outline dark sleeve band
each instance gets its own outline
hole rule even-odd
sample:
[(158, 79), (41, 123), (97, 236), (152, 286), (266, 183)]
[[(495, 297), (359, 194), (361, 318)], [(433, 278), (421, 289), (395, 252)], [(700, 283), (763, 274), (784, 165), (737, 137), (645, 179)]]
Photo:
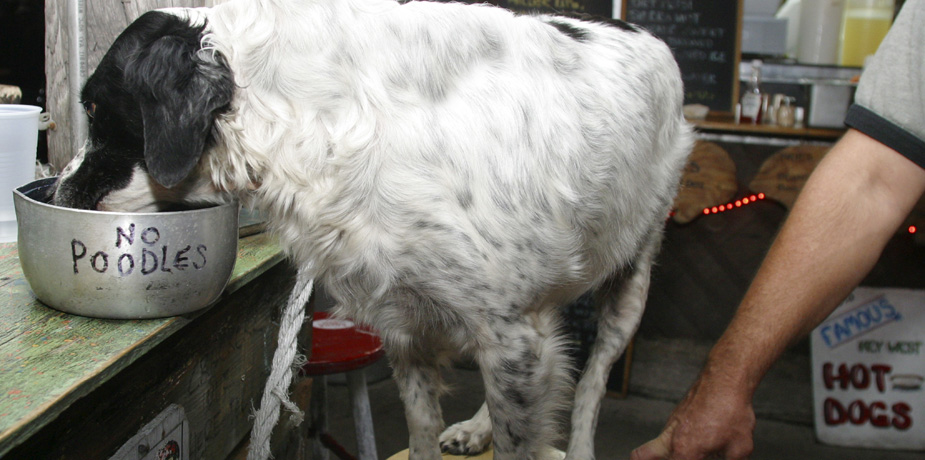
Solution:
[(925, 140), (917, 137), (908, 131), (884, 118), (872, 111), (858, 104), (853, 104), (848, 110), (845, 120), (846, 125), (859, 131), (898, 152), (925, 170)]

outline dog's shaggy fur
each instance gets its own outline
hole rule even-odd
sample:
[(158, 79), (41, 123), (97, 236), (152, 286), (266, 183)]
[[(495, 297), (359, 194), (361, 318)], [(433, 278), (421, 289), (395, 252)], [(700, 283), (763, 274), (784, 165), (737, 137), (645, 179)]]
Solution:
[[(338, 312), (378, 328), (384, 340), (406, 408), (412, 459), (439, 459), (441, 447), (456, 453), (477, 453), (493, 441), (496, 459), (532, 459), (556, 437), (555, 412), (565, 404), (571, 385), (557, 307), (596, 287), (600, 309), (598, 340), (576, 390), (568, 459), (593, 459), (593, 431), (609, 368), (636, 329), (644, 306), (652, 260), (693, 138), (681, 115), (682, 86), (677, 67), (666, 45), (632, 25), (544, 15), (519, 16), (495, 7), (381, 0), (240, 0), (207, 9), (159, 11), (143, 15), (118, 38), (82, 91), (92, 119), (88, 143), (62, 175), (55, 198), (56, 204), (96, 209), (151, 210), (167, 202), (208, 202), (239, 196), (267, 213), (272, 228), (297, 265), (314, 267), (314, 275), (339, 303)], [(474, 419), (442, 432), (440, 366), (459, 352), (474, 357), (483, 372), (487, 403)]]

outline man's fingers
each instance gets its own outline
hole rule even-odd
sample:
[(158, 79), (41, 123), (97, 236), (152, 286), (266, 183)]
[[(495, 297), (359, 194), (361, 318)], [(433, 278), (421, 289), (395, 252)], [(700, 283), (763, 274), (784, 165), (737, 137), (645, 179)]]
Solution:
[(631, 460), (661, 460), (668, 459), (670, 454), (671, 434), (672, 430), (667, 428), (659, 436), (634, 450), (631, 454)]

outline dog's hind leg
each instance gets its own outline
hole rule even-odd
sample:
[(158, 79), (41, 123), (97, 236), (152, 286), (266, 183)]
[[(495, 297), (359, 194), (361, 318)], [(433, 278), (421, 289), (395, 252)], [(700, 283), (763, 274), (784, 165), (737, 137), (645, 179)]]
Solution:
[(559, 332), (557, 311), (531, 312), (524, 317), (489, 323), (488, 327), (495, 338), (490, 345), (481, 344), (477, 358), (485, 384), (486, 402), (490, 413), (495, 460), (539, 460), (540, 456), (555, 439), (557, 423), (556, 412), (564, 406), (569, 385), (569, 365), (562, 336)]
[(607, 380), (612, 365), (623, 352), (638, 327), (645, 305), (649, 285), (651, 268), (657, 248), (661, 241), (661, 232), (656, 232), (642, 250), (631, 271), (623, 277), (604, 284), (596, 293), (596, 300), (599, 310), (597, 336), (583, 374), (576, 388), (572, 419), (571, 434), (566, 459), (571, 460), (594, 460), (594, 435), (602, 399), (605, 393)]
[(469, 420), (452, 425), (440, 435), (441, 451), (456, 455), (471, 456), (483, 452), (488, 446), (492, 439), (492, 428), (487, 403), (483, 403), (481, 407), (473, 417)]

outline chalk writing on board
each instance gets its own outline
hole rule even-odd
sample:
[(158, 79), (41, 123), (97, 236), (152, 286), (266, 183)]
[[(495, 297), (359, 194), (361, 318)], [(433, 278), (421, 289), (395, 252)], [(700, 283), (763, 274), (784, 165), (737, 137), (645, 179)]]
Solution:
[(116, 273), (121, 277), (134, 274), (149, 275), (156, 272), (169, 273), (184, 271), (189, 269), (202, 270), (207, 264), (207, 246), (203, 244), (169, 245), (158, 244), (161, 238), (161, 231), (156, 227), (149, 227), (136, 233), (136, 227), (134, 223), (124, 227), (116, 227), (116, 251), (98, 250), (94, 251), (82, 241), (75, 238), (70, 242), (74, 275), (90, 270), (97, 273)]
[(440, 2), (451, 3), (488, 4), (504, 8), (520, 14), (528, 14), (543, 13), (556, 14), (571, 13), (586, 14), (606, 18), (613, 18), (613, 0), (608, 0), (434, 0)]
[(503, 7), (517, 11), (526, 10), (555, 11), (565, 11), (582, 12), (586, 11), (586, 7), (581, 1), (573, 0), (502, 0), (501, 4)]
[(685, 103), (699, 103), (707, 105), (713, 110), (728, 111), (734, 106), (733, 95), (737, 86), (738, 32), (739, 4), (738, 0), (728, 0), (719, 2), (691, 0), (627, 0), (625, 4), (624, 19), (631, 23), (638, 24), (663, 40), (671, 49), (681, 69), (685, 88)]

